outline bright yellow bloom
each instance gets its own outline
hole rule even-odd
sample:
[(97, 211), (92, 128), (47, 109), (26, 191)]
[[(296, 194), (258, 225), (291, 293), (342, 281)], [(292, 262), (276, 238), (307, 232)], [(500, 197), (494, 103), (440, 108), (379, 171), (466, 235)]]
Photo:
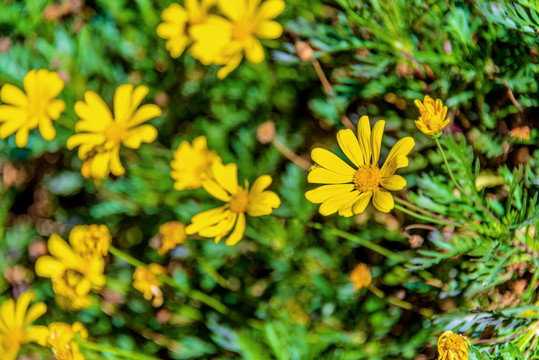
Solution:
[(177, 221), (171, 221), (161, 225), (159, 230), (162, 240), (160, 248), (159, 247), (158, 252), (161, 256), (165, 254), (174, 248), (179, 244), (183, 243), (186, 237), (185, 225)]
[(451, 331), (446, 331), (438, 338), (438, 349), (439, 355), (438, 360), (469, 360), (468, 339), (458, 334), (455, 334)]
[(133, 288), (141, 292), (146, 300), (151, 300), (153, 297), (152, 304), (155, 307), (160, 307), (163, 303), (163, 294), (160, 288), (162, 284), (161, 280), (159, 280), (158, 275), (162, 275), (166, 274), (166, 269), (162, 266), (156, 263), (148, 264), (148, 268), (137, 267), (133, 275)]
[(75, 340), (75, 336), (78, 332), (83, 340), (88, 339), (88, 333), (84, 326), (80, 323), (76, 322), (72, 325), (57, 322), (49, 324), (49, 336), (47, 342), (54, 354), (56, 359), (61, 360), (85, 360), (83, 355), (80, 352), (79, 347)]
[(91, 225), (83, 225), (75, 226), (71, 231), (69, 235), (69, 241), (72, 245), (74, 250), (83, 257), (88, 258), (101, 258), (99, 257), (107, 256), (111, 241), (111, 235), (109, 230), (106, 225), (98, 225), (95, 224)]
[(258, 0), (217, 0), (220, 11), (228, 18), (214, 15), (208, 16), (207, 21), (200, 25), (194, 26), (191, 31), (194, 42), (189, 53), (206, 65), (212, 64), (225, 65), (218, 71), (218, 78), (223, 79), (241, 63), (244, 55), (249, 62), (258, 63), (263, 61), (265, 57), (264, 50), (259, 39), (275, 39), (281, 36), (283, 29), (280, 24), (272, 20), (283, 12), (285, 8), (285, 2), (281, 0), (268, 0), (264, 1)]
[(89, 175), (95, 179), (106, 179), (111, 172), (117, 176), (123, 175), (125, 170), (121, 163), (119, 154), (121, 145), (134, 149), (138, 149), (142, 143), (151, 143), (157, 138), (157, 130), (150, 124), (141, 125), (142, 123), (161, 115), (162, 111), (157, 105), (149, 104), (138, 107), (150, 90), (145, 86), (139, 86), (135, 88), (132, 84), (123, 84), (117, 88), (114, 97), (114, 116), (100, 96), (92, 91), (86, 91), (84, 101), (80, 101), (75, 104), (75, 111), (81, 119), (75, 126), (76, 134), (67, 139), (67, 148), (72, 149), (79, 146), (78, 155), (83, 162), (82, 172), (84, 176)]
[(65, 102), (56, 98), (64, 88), (64, 83), (56, 72), (50, 72), (41, 68), (40, 70), (32, 70), (27, 73), (23, 81), (23, 84), (25, 92), (10, 84), (4, 85), (0, 91), (0, 98), (5, 105), (0, 105), (0, 138), (4, 139), (16, 132), (15, 140), (18, 147), (22, 148), (27, 145), (29, 131), (39, 127), (40, 133), (44, 139), (50, 141), (54, 139), (56, 135), (56, 131), (52, 124), (52, 120), (58, 119), (65, 108)]
[(509, 131), (509, 135), (514, 138), (527, 141), (530, 140), (531, 136), (530, 130), (529, 126), (524, 126), (520, 127), (517, 127)]
[(89, 257), (79, 253), (60, 237), (56, 234), (53, 234), (48, 241), (48, 247), (49, 251), (52, 256), (41, 256), (37, 261), (35, 266), (36, 274), (42, 277), (51, 278), (54, 292), (59, 296), (68, 298), (71, 302), (72, 309), (80, 309), (88, 307), (90, 304), (89, 294), (91, 290), (99, 290), (105, 285), (105, 278), (104, 273), (105, 261), (103, 257)]
[(328, 184), (309, 191), (305, 195), (307, 199), (313, 203), (321, 203), (319, 211), (322, 215), (330, 215), (336, 212), (340, 215), (348, 217), (361, 213), (365, 210), (371, 198), (375, 207), (380, 211), (387, 213), (394, 208), (394, 200), (389, 190), (394, 191), (403, 189), (406, 185), (406, 181), (403, 177), (394, 174), (396, 169), (408, 166), (409, 161), (407, 156), (416, 143), (411, 137), (400, 139), (393, 147), (389, 153), (383, 166), (379, 169), (378, 164), (385, 121), (381, 120), (377, 122), (371, 130), (368, 116), (362, 116), (359, 122), (357, 138), (351, 130), (340, 130), (336, 136), (340, 147), (349, 160), (354, 164), (354, 169), (340, 158), (329, 151), (321, 148), (315, 148), (310, 155), (319, 166), (314, 166), (308, 176), (308, 183)]
[(354, 285), (354, 290), (358, 290), (364, 287), (368, 287), (371, 284), (372, 278), (369, 268), (365, 263), (359, 263), (352, 271), (350, 275), (350, 280)]
[(178, 4), (174, 3), (164, 10), (161, 15), (163, 22), (157, 28), (157, 32), (158, 36), (166, 40), (166, 47), (172, 57), (177, 58), (183, 53), (185, 49), (192, 41), (189, 33), (192, 26), (204, 23), (208, 15), (209, 9), (214, 5), (216, 0), (185, 0), (185, 8)]
[(3, 302), (0, 307), (0, 352), (2, 360), (15, 360), (22, 344), (33, 342), (37, 343), (41, 345), (45, 345), (48, 334), (47, 326), (31, 325), (32, 323), (46, 312), (47, 308), (44, 303), (38, 302), (29, 307), (30, 302), (34, 300), (35, 296), (33, 292), (28, 291), (21, 294), (18, 298), (16, 302), (11, 298)]
[(438, 98), (435, 102), (431, 97), (427, 95), (422, 102), (416, 99), (414, 103), (419, 109), (421, 115), (415, 123), (419, 130), (429, 137), (438, 137), (444, 128), (449, 124), (450, 120), (447, 116), (448, 109), (447, 106), (443, 106), (442, 101)]
[(247, 180), (244, 187), (238, 186), (237, 169), (236, 163), (224, 165), (219, 162), (213, 162), (211, 169), (211, 177), (203, 178), (202, 185), (206, 191), (219, 200), (227, 203), (223, 206), (197, 214), (192, 218), (191, 223), (186, 229), (187, 235), (198, 234), (204, 237), (214, 237), (216, 243), (230, 233), (226, 241), (226, 245), (234, 245), (242, 239), (247, 224), (245, 214), (256, 217), (271, 214), (274, 208), (279, 207), (281, 202), (278, 196), (274, 192), (265, 190), (272, 182), (272, 178), (268, 175), (263, 175), (257, 178), (250, 190)]
[(172, 171), (171, 176), (175, 181), (174, 186), (176, 190), (195, 189), (202, 187), (202, 176), (208, 174), (212, 163), (215, 161), (222, 161), (215, 151), (208, 149), (207, 144), (206, 136), (199, 136), (192, 141), (192, 144), (186, 141), (181, 142), (174, 154), (174, 159), (171, 163)]

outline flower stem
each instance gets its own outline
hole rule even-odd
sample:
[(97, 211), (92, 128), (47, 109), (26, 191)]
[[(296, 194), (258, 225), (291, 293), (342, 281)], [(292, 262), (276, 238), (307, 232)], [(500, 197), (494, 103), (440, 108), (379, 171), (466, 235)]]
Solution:
[(215, 282), (224, 288), (229, 289), (228, 284), (228, 280), (218, 273), (219, 272), (202, 257), (198, 255), (197, 249), (193, 245), (192, 247), (189, 240), (183, 243), (190, 251), (192, 255), (198, 263)]
[[(427, 216), (429, 216), (436, 219), (443, 220), (450, 222), (450, 220), (449, 219), (445, 219), (442, 217), (429, 211), (418, 206), (410, 202), (400, 198), (394, 197), (394, 201), (399, 204), (421, 213)], [(458, 224), (457, 222), (456, 225)]]
[(140, 352), (134, 352), (126, 350), (121, 349), (117, 347), (111, 347), (95, 343), (88, 342), (82, 341), (77, 341), (78, 345), (82, 348), (108, 354), (120, 356), (127, 359), (138, 360), (159, 360), (159, 358), (154, 357), (141, 354)]
[[(368, 287), (369, 290), (378, 297), (387, 301), (391, 304), (402, 308), (406, 310), (414, 310), (413, 305), (410, 303), (392, 296), (386, 296), (382, 290), (371, 284)], [(416, 310), (424, 316), (429, 317), (433, 316), (433, 311), (429, 309), (421, 308)]]
[(419, 214), (411, 210), (405, 208), (395, 203), (394, 208), (403, 212), (409, 215), (428, 222), (434, 223), (445, 226), (461, 226), (462, 224), (444, 220), (436, 219), (429, 216)]
[(476, 200), (475, 198), (468, 194), (456, 180), (450, 168), (444, 151), (438, 139), (434, 139), (439, 150), (442, 156), (445, 166), (450, 177), (453, 182), (459, 191), (464, 195), (469, 198), (472, 202), (483, 210), (486, 214), (492, 218), (495, 222), (500, 223), (496, 216), (483, 205)]
[[(179, 284), (171, 277), (163, 275), (159, 275), (158, 278), (168, 285), (182, 292), (185, 296), (195, 300), (197, 300), (211, 307), (215, 310), (222, 314), (226, 314), (229, 313), (229, 309), (223, 304), (214, 298), (200, 291), (191, 289), (185, 286)], [(140, 261), (112, 246), (110, 246), (109, 251), (111, 254), (120, 259), (135, 267), (147, 268), (147, 264)]]

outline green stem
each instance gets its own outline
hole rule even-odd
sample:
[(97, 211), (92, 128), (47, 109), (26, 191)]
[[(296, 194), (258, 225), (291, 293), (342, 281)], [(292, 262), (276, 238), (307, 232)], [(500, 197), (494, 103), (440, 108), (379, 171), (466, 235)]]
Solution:
[(78, 345), (82, 348), (98, 352), (114, 355), (120, 356), (124, 358), (135, 360), (158, 360), (160, 359), (155, 357), (144, 355), (138, 352), (134, 352), (126, 350), (121, 349), (117, 347), (111, 347), (94, 343), (82, 341), (77, 341)]
[(324, 229), (333, 234), (340, 237), (348, 240), (355, 243), (368, 248), (396, 262), (397, 263), (402, 262), (405, 260), (402, 256), (387, 249), (377, 244), (370, 241), (351, 234), (345, 231), (335, 228), (331, 226), (324, 226), (321, 224), (311, 222), (307, 225), (314, 228), (320, 230)]
[(198, 255), (197, 249), (193, 245), (192, 247), (189, 240), (183, 243), (190, 251), (192, 255), (198, 263), (215, 282), (224, 288), (229, 289), (228, 284), (228, 280), (218, 273), (219, 272), (202, 257)]
[(464, 195), (470, 199), (473, 203), (479, 207), (489, 216), (496, 222), (498, 223), (500, 222), (494, 214), (490, 211), (483, 205), (476, 200), (475, 198), (468, 194), (456, 180), (449, 166), (449, 164), (444, 151), (438, 139), (434, 139), (439, 150), (442, 156), (445, 166), (450, 177), (453, 182), (459, 191)]
[[(410, 202), (400, 198), (394, 197), (394, 201), (399, 204), (421, 213), (425, 215), (439, 220), (443, 220), (448, 222), (452, 221), (448, 219), (445, 219), (437, 214), (435, 214), (414, 204)], [(460, 225), (460, 223), (456, 222), (455, 221), (455, 225)]]
[(432, 217), (419, 214), (411, 210), (405, 208), (395, 203), (394, 208), (403, 212), (409, 215), (428, 222), (434, 223), (445, 226), (461, 226), (462, 224), (449, 221), (441, 220), (433, 218)]
[[(226, 314), (229, 313), (229, 309), (223, 304), (214, 298), (200, 291), (196, 290), (190, 289), (175, 282), (170, 276), (160, 275), (158, 277), (161, 281), (183, 293), (187, 297), (201, 302), (211, 307), (222, 314)], [(135, 267), (147, 268), (147, 264), (140, 261), (112, 246), (110, 246), (109, 251), (111, 254), (120, 259)]]

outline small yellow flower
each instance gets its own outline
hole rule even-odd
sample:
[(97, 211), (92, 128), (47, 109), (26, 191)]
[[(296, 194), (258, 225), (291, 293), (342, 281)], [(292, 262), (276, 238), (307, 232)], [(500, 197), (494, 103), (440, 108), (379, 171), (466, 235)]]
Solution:
[(206, 136), (199, 136), (192, 141), (192, 144), (186, 141), (181, 142), (174, 154), (174, 159), (171, 163), (172, 171), (171, 176), (175, 181), (174, 185), (175, 189), (180, 191), (186, 189), (196, 189), (202, 187), (202, 176), (208, 174), (212, 163), (215, 161), (222, 161), (215, 151), (208, 149), (207, 144)]
[(531, 136), (530, 129), (528, 126), (523, 126), (521, 127), (517, 127), (511, 130), (510, 129), (509, 135), (514, 138), (527, 141), (530, 140)]
[(89, 175), (95, 179), (105, 179), (111, 173), (117, 176), (123, 175), (125, 170), (121, 163), (119, 154), (121, 145), (133, 149), (138, 149), (142, 143), (151, 143), (157, 138), (157, 130), (151, 124), (140, 125), (145, 122), (161, 115), (162, 111), (157, 105), (149, 104), (138, 107), (150, 90), (145, 86), (139, 86), (135, 88), (132, 84), (123, 84), (117, 88), (114, 97), (114, 116), (100, 96), (92, 91), (86, 91), (84, 101), (80, 101), (75, 104), (75, 111), (81, 119), (75, 126), (76, 134), (67, 139), (67, 148), (72, 149), (79, 146), (78, 155), (83, 163), (81, 172), (85, 176)]
[(104, 225), (98, 225), (95, 224), (91, 225), (83, 225), (75, 226), (71, 231), (69, 235), (69, 241), (72, 245), (74, 250), (83, 257), (88, 258), (101, 258), (99, 257), (107, 256), (111, 241), (111, 235), (109, 229)]
[(171, 221), (161, 225), (159, 230), (162, 240), (160, 248), (159, 247), (158, 252), (161, 256), (165, 254), (176, 247), (178, 244), (182, 244), (186, 237), (185, 225), (177, 221)]
[(47, 341), (48, 344), (51, 348), (57, 360), (85, 360), (83, 355), (80, 352), (79, 347), (75, 340), (75, 336), (78, 332), (83, 340), (87, 340), (88, 336), (88, 332), (80, 322), (76, 322), (72, 325), (57, 322), (49, 324), (49, 335)]
[(356, 291), (364, 287), (368, 287), (371, 284), (372, 278), (369, 268), (365, 263), (359, 263), (352, 271), (350, 274), (350, 280), (354, 285), (354, 290)]
[(16, 132), (15, 140), (18, 147), (22, 148), (27, 145), (29, 131), (38, 127), (42, 136), (45, 140), (50, 141), (54, 139), (56, 135), (56, 131), (52, 124), (52, 120), (58, 119), (65, 108), (65, 102), (56, 98), (64, 88), (64, 83), (56, 72), (50, 72), (41, 68), (40, 70), (32, 70), (27, 73), (23, 81), (23, 84), (25, 92), (10, 84), (4, 85), (0, 91), (0, 98), (5, 105), (0, 105), (0, 138), (4, 139)]
[(438, 348), (439, 356), (438, 360), (469, 360), (468, 339), (459, 334), (455, 334), (451, 331), (446, 331), (438, 338)]
[(354, 168), (337, 156), (329, 151), (321, 148), (316, 148), (311, 152), (311, 157), (319, 166), (312, 168), (308, 176), (308, 183), (328, 184), (309, 191), (305, 195), (307, 199), (313, 203), (321, 203), (319, 213), (326, 216), (338, 212), (339, 215), (349, 217), (363, 212), (372, 197), (374, 206), (379, 210), (386, 213), (393, 209), (394, 205), (393, 197), (388, 190), (395, 191), (403, 189), (406, 185), (406, 181), (403, 177), (394, 174), (397, 169), (408, 166), (409, 161), (407, 156), (416, 143), (411, 137), (400, 139), (390, 151), (383, 166), (379, 169), (378, 164), (385, 121), (381, 120), (377, 122), (371, 130), (368, 116), (363, 116), (359, 121), (357, 138), (351, 130), (340, 130), (336, 136), (340, 147), (349, 160), (354, 164)]
[(53, 233), (48, 242), (48, 247), (49, 251), (52, 256), (41, 256), (36, 263), (35, 268), (37, 276), (51, 278), (54, 292), (59, 296), (68, 298), (71, 302), (71, 308), (76, 309), (80, 309), (88, 307), (90, 303), (89, 295), (91, 290), (99, 290), (104, 286), (105, 282), (104, 270), (105, 262), (103, 257), (90, 257), (81, 255), (58, 235)]
[(152, 304), (155, 307), (160, 307), (163, 303), (163, 294), (160, 288), (162, 284), (161, 280), (159, 280), (158, 275), (162, 275), (166, 274), (166, 269), (162, 266), (156, 263), (148, 264), (148, 268), (137, 267), (133, 275), (133, 288), (141, 292), (146, 300), (151, 300), (153, 297)]
[(183, 53), (185, 49), (192, 41), (189, 32), (192, 26), (204, 23), (208, 15), (209, 9), (214, 5), (216, 0), (186, 0), (185, 4), (185, 8), (176, 3), (172, 4), (163, 11), (161, 16), (163, 21), (157, 28), (157, 32), (158, 36), (166, 40), (166, 47), (172, 57), (177, 58)]
[(448, 109), (447, 106), (443, 106), (442, 101), (438, 98), (435, 102), (431, 97), (427, 95), (422, 102), (416, 99), (414, 103), (419, 109), (421, 115), (415, 123), (419, 130), (429, 137), (439, 137), (443, 129), (449, 124), (450, 120), (447, 116)]
[(283, 29), (280, 24), (272, 20), (283, 12), (285, 8), (285, 2), (281, 0), (268, 0), (264, 1), (256, 0), (218, 0), (217, 3), (220, 10), (227, 18), (215, 15), (209, 16), (206, 22), (191, 29), (191, 35), (194, 39), (194, 43), (190, 50), (190, 54), (206, 65), (212, 64), (224, 65), (218, 72), (218, 78), (223, 79), (241, 63), (244, 55), (248, 61), (256, 64), (262, 62), (265, 57), (264, 50), (259, 39), (275, 39), (281, 36)]
[(48, 334), (47, 326), (31, 325), (32, 323), (46, 312), (47, 308), (44, 303), (38, 302), (29, 307), (30, 302), (34, 300), (35, 296), (33, 292), (28, 291), (21, 294), (18, 298), (16, 302), (11, 298), (3, 302), (0, 307), (0, 352), (2, 360), (15, 360), (22, 344), (33, 342), (37, 343), (41, 345), (45, 345)]
[(198, 234), (204, 237), (214, 237), (216, 243), (230, 233), (226, 241), (226, 245), (234, 245), (242, 239), (247, 224), (245, 214), (255, 217), (271, 214), (274, 208), (279, 207), (281, 202), (278, 196), (273, 191), (264, 190), (272, 183), (272, 178), (268, 175), (263, 175), (257, 178), (250, 191), (247, 180), (244, 187), (238, 186), (237, 169), (236, 164), (223, 165), (219, 162), (213, 162), (211, 169), (211, 177), (207, 177), (202, 181), (202, 185), (207, 192), (219, 200), (226, 202), (223, 206), (197, 214), (192, 218), (191, 223), (186, 229), (187, 235)]

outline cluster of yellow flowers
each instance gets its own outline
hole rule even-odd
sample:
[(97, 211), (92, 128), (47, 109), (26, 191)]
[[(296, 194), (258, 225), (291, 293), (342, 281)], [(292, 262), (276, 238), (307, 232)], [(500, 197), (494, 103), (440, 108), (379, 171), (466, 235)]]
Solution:
[[(262, 62), (265, 57), (264, 50), (259, 39), (275, 39), (281, 36), (283, 29), (281, 25), (273, 20), (285, 10), (285, 2), (280, 0), (187, 0), (184, 8), (175, 2), (162, 12), (162, 22), (157, 28), (157, 34), (166, 41), (166, 47), (172, 57), (177, 58), (189, 47), (188, 53), (205, 65), (213, 64), (222, 66), (218, 72), (218, 78), (222, 79), (239, 66), (244, 56), (249, 61), (256, 64)], [(221, 15), (210, 12), (215, 8), (219, 11)]]
[(32, 325), (33, 322), (46, 313), (47, 307), (43, 302), (38, 302), (30, 306), (30, 304), (35, 298), (34, 292), (28, 291), (21, 294), (16, 301), (9, 299), (3, 302), (0, 307), (0, 353), (2, 356), (2, 360), (15, 360), (22, 345), (29, 343), (36, 343), (42, 346), (46, 346), (50, 347), (56, 358), (63, 360), (85, 360), (80, 352), (79, 347), (75, 340), (75, 334), (79, 333), (82, 340), (86, 340), (88, 335), (86, 330), (83, 325), (77, 322), (72, 325), (64, 323), (52, 323), (48, 326), (38, 325)]

